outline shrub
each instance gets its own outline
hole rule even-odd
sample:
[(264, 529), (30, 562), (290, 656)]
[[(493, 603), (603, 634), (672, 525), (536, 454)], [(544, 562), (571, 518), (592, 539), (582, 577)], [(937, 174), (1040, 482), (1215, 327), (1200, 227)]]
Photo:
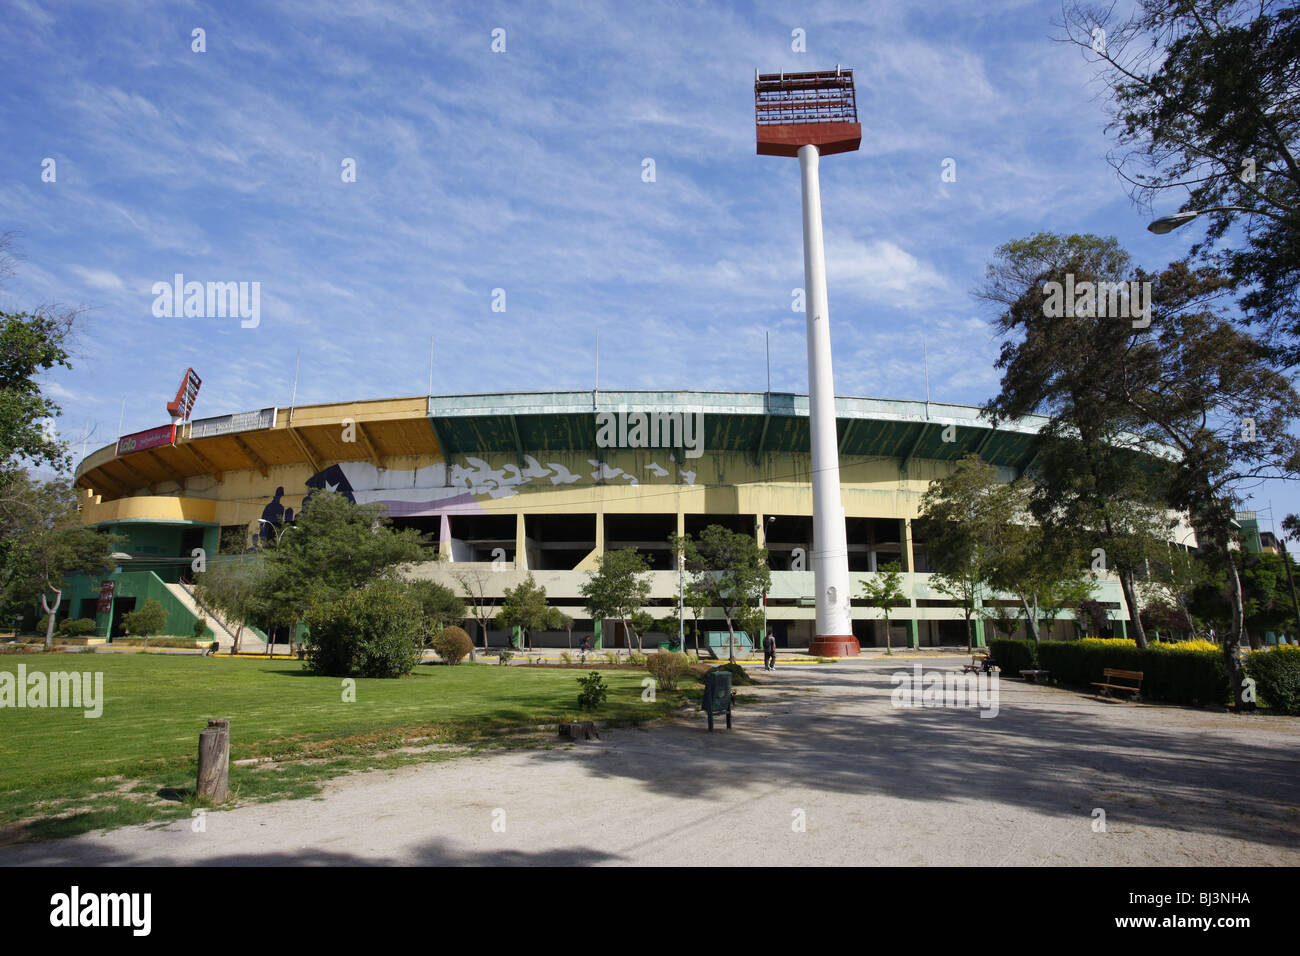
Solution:
[(1257, 694), (1261, 701), (1281, 713), (1300, 716), (1300, 648), (1289, 646), (1280, 646), (1266, 651), (1255, 651), (1248, 655), (1245, 664), (1246, 672), (1256, 683)]
[(639, 666), (646, 666), (647, 660), (648, 660), (647, 655), (641, 654), (633, 651), (629, 656), (630, 663)]
[(306, 616), (313, 640), (307, 650), (306, 668), (316, 674), (339, 677), (352, 676), (390, 678), (409, 674), (419, 660), (422, 651), (421, 622), (418, 604), (400, 582), (380, 581), (363, 588), (349, 591), (337, 600), (311, 609)]
[(729, 662), (712, 669), (726, 671), (732, 674), (732, 686), (749, 685), (755, 684), (753, 680), (739, 663)]
[(595, 710), (604, 704), (608, 693), (608, 689), (599, 671), (591, 671), (587, 676), (578, 678), (580, 689), (578, 700), (579, 708), (583, 710)]
[(663, 651), (649, 655), (646, 660), (646, 668), (655, 679), (659, 690), (677, 690), (676, 682), (689, 668), (690, 664), (685, 654)]
[(160, 633), (165, 628), (167, 620), (167, 614), (161, 603), (155, 598), (150, 598), (145, 603), (143, 607), (125, 614), (122, 619), (123, 625), (130, 635), (145, 638)]
[(514, 655), (512, 651), (508, 648), (504, 648), (498, 654), (498, 660), (500, 664), (505, 665), (511, 660)]
[(451, 626), (444, 629), (433, 639), (432, 644), (437, 653), (450, 665), (457, 665), (473, 650), (473, 643), (467, 632), (457, 626)]
[(77, 619), (67, 618), (60, 622), (57, 630), (59, 634), (72, 637), (77, 637), (91, 635), (96, 632), (96, 621), (92, 618), (83, 618)]
[(201, 617), (196, 620), (193, 629), (194, 637), (197, 639), (201, 639), (208, 631), (207, 619)]
[(606, 651), (604, 654), (607, 662), (611, 664), (618, 664), (620, 660), (618, 653), (615, 651)]
[(1037, 650), (1039, 666), (1050, 671), (1051, 680), (1060, 684), (1087, 688), (1094, 682), (1103, 682), (1106, 667), (1144, 672), (1141, 694), (1146, 699), (1180, 704), (1225, 705), (1230, 691), (1222, 650), (1175, 650), (1159, 644), (1140, 651), (1133, 642), (1120, 639), (1086, 639), (1078, 641), (1042, 643)]
[(990, 654), (1002, 672), (1003, 676), (1019, 676), (1021, 670), (1037, 669), (1038, 649), (1033, 641), (1017, 640), (1002, 638), (996, 638), (988, 642)]
[(574, 661), (571, 653), (567, 651), (562, 652), (560, 656), (562, 661), (566, 664), (570, 664)]

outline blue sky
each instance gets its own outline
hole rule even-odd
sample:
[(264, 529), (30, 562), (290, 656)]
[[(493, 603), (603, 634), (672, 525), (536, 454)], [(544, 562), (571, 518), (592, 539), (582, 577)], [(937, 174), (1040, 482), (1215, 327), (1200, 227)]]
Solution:
[[(806, 392), (804, 316), (791, 310), (791, 289), (803, 286), (798, 161), (754, 155), (752, 72), (853, 67), (864, 134), (861, 151), (823, 159), (822, 182), (836, 384), (839, 394), (923, 398), (922, 342), (927, 343), (931, 399), (979, 404), (998, 388), (989, 307), (970, 296), (997, 244), (1042, 230), (1115, 235), (1141, 265), (1154, 269), (1186, 252), (1198, 227), (1157, 238), (1108, 165), (1102, 90), (1076, 49), (1052, 41), (1059, 3), (585, 3), (441, 4), (399, 0), (292, 0), (280, 3), (8, 2), (0, 24), (0, 129), (0, 231), (17, 230), (25, 261), (0, 298), (7, 312), (47, 302), (87, 307), (74, 370), (50, 376), (46, 386), (65, 409), (59, 430), (70, 439), (92, 422), (91, 448), (116, 440), (123, 396), (126, 432), (158, 425), (187, 365), (203, 378), (196, 417), (288, 403), (300, 349), (299, 403), (424, 394), (432, 335), (437, 393), (593, 387), (597, 330), (603, 388), (764, 389), (764, 332), (770, 332), (773, 389)], [(261, 283), (261, 324), (242, 329), (237, 318), (155, 318), (151, 287), (180, 273), (188, 280)], [(1257, 490), (1253, 508), (1300, 511), (1300, 494), (1277, 481)], [(956, 182), (941, 182), (943, 159), (956, 160)], [(342, 160), (356, 160), (356, 182), (341, 181)], [(56, 182), (41, 181), (44, 158), (56, 160)], [(194, 28), (205, 30), (206, 52), (191, 51)], [(792, 51), (792, 30), (804, 30), (806, 53)], [(505, 290), (506, 311), (493, 312), (493, 289)], [(505, 52), (492, 52), (493, 30), (504, 29)], [(642, 181), (644, 159), (654, 159), (655, 182)]]

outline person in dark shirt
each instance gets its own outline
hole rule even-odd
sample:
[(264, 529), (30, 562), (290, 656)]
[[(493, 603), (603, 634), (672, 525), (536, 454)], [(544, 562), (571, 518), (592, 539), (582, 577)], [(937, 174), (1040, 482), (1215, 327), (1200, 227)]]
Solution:
[(765, 670), (773, 671), (775, 669), (776, 649), (776, 644), (774, 634), (770, 629), (764, 640), (764, 666)]

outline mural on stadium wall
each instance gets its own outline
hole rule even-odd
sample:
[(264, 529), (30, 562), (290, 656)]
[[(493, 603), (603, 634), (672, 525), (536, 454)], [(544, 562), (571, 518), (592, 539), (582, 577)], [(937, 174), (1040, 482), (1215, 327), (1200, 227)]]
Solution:
[[(315, 491), (339, 492), (355, 504), (382, 503), (391, 517), (415, 517), (449, 515), (486, 515), (477, 498), (481, 497), (502, 498), (516, 496), (520, 487), (546, 478), (553, 487), (581, 482), (583, 476), (554, 461), (544, 465), (535, 458), (525, 454), (523, 467), (510, 462), (497, 469), (478, 457), (465, 457), (462, 464), (439, 463), (415, 469), (380, 469), (369, 462), (341, 462), (315, 473), (305, 483), (308, 489), (303, 508)], [(294, 511), (281, 503), (285, 488), (278, 487), (271, 501), (263, 509), (259, 535), (265, 541), (272, 533), (272, 526), (292, 522)], [(622, 480), (633, 486), (639, 485), (638, 476), (595, 459), (587, 459), (594, 469), (589, 476), (592, 482)], [(659, 478), (670, 474), (669, 470), (653, 460), (644, 467), (649, 474)], [(694, 485), (698, 473), (677, 467), (678, 477), (684, 484)], [(669, 460), (676, 466), (674, 455)]]

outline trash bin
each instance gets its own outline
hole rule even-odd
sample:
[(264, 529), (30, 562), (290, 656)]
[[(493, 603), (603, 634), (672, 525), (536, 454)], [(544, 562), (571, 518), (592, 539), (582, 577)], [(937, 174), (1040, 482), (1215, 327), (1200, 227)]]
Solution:
[(709, 671), (705, 676), (705, 687), (702, 705), (708, 716), (708, 727), (711, 732), (714, 728), (714, 715), (725, 714), (727, 728), (730, 729), (732, 725), (731, 711), (732, 707), (732, 673), (718, 668)]

